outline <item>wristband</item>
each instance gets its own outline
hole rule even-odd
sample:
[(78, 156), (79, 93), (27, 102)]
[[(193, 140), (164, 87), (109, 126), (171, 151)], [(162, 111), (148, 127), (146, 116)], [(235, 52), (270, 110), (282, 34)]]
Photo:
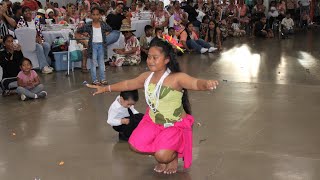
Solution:
[(109, 92), (112, 92), (111, 89), (110, 85), (108, 86)]

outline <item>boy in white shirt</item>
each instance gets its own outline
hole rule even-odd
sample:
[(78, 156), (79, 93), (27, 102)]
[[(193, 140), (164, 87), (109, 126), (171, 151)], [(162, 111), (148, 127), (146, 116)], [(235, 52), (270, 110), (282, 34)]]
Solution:
[(283, 19), (281, 23), (283, 27), (282, 28), (284, 35), (287, 36), (289, 34), (293, 34), (294, 32), (293, 28), (294, 26), (294, 22), (292, 18), (289, 16), (291, 16), (290, 13), (287, 13), (286, 16), (287, 17)]
[(135, 91), (127, 91), (121, 92), (119, 96), (116, 99), (111, 105), (108, 112), (108, 118), (107, 123), (112, 126), (115, 131), (119, 132), (119, 139), (127, 141), (135, 128), (137, 127), (143, 116), (144, 115), (138, 112), (138, 111), (134, 109), (134, 105), (139, 99), (138, 90), (133, 90)]

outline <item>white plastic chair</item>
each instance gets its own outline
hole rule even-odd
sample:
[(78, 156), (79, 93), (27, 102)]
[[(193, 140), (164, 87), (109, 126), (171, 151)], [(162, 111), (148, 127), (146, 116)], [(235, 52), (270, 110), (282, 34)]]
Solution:
[(20, 45), (21, 45), (21, 49), (24, 56), (25, 57), (31, 60), (34, 69), (35, 68), (39, 68), (39, 63), (36, 52), (36, 41), (35, 43), (36, 37), (36, 29), (29, 28), (27, 27), (23, 27), (15, 30), (15, 34), (18, 40)]
[(124, 48), (124, 44), (125, 40), (124, 35), (121, 33), (118, 40), (115, 43), (111, 44), (107, 47), (108, 59), (108, 60), (115, 54), (113, 50), (113, 49), (117, 49)]

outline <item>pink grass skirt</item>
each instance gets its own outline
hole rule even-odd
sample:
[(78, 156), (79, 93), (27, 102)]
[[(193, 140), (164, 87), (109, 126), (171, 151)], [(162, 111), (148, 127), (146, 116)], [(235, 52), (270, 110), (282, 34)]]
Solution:
[(183, 158), (184, 162), (184, 168), (189, 168), (192, 163), (192, 127), (194, 120), (193, 116), (188, 115), (180, 121), (174, 123), (174, 126), (169, 127), (165, 128), (162, 124), (155, 124), (152, 120), (149, 115), (149, 109), (147, 109), (145, 115), (141, 121), (136, 129), (135, 129), (130, 137), (129, 142), (134, 148), (141, 152), (150, 153), (154, 153), (160, 150), (173, 150), (177, 152), (179, 158)]

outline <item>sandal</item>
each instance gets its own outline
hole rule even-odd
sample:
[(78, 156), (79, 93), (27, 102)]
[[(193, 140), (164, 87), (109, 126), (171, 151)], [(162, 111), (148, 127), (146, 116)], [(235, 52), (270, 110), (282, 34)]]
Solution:
[(108, 85), (108, 81), (104, 80), (103, 79), (100, 83), (103, 85)]

